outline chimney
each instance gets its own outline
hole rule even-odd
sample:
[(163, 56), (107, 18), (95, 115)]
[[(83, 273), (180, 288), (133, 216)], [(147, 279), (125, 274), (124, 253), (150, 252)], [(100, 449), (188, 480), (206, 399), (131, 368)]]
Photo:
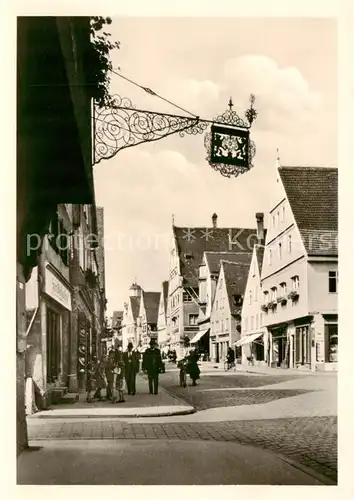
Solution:
[(217, 221), (218, 217), (216, 213), (214, 213), (212, 217), (212, 220), (213, 228), (217, 228)]
[(258, 242), (259, 244), (263, 242), (264, 238), (264, 213), (256, 213), (257, 229), (257, 236)]

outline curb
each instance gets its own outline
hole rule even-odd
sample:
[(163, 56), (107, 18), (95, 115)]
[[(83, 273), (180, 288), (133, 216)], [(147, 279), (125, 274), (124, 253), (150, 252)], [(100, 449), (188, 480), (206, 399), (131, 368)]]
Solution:
[(142, 418), (168, 417), (172, 416), (187, 415), (195, 413), (195, 408), (186, 406), (184, 410), (168, 411), (158, 413), (142, 414), (138, 412), (133, 412), (129, 414), (103, 414), (85, 415), (75, 414), (77, 415), (70, 414), (66, 415), (60, 414), (61, 415), (49, 414), (51, 415), (46, 414), (40, 415), (36, 414), (36, 415), (29, 418), (33, 421), (40, 419), (54, 419), (58, 420), (63, 419), (113, 419)]

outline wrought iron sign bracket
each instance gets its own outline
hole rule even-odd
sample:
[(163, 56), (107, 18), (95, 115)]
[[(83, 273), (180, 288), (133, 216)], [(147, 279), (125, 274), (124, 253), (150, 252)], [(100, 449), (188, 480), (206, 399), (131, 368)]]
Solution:
[(253, 108), (255, 97), (251, 94), (250, 101), (250, 107), (245, 113), (245, 118), (241, 118), (233, 109), (232, 99), (229, 103), (229, 109), (212, 120), (207, 120), (196, 117), (189, 117), (136, 109), (128, 98), (114, 97), (114, 105), (102, 108), (94, 107), (94, 139), (95, 149), (94, 164), (98, 164), (101, 160), (112, 158), (121, 150), (147, 142), (152, 142), (177, 133), (182, 137), (186, 134), (195, 135), (203, 133), (210, 127), (210, 131), (205, 134), (205, 145), (207, 152), (207, 161), (212, 167), (226, 177), (236, 176), (247, 171), (253, 166), (252, 161), (255, 154), (255, 146), (249, 137), (251, 125), (257, 116), (257, 111)]

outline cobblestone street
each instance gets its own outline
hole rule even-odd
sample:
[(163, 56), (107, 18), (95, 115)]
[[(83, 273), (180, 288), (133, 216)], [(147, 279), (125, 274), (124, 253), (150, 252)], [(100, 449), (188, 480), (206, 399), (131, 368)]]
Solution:
[[(232, 443), (251, 446), (271, 452), (298, 466), (303, 466), (319, 475), (326, 484), (335, 484), (337, 480), (337, 417), (329, 411), (336, 397), (336, 376), (311, 376), (269, 375), (241, 373), (222, 376), (203, 374), (197, 387), (180, 388), (176, 383), (178, 372), (169, 366), (167, 372), (160, 377), (161, 386), (173, 396), (195, 407), (197, 413), (181, 416), (126, 418), (119, 416), (104, 416), (97, 413), (90, 418), (83, 418), (78, 415), (58, 413), (59, 417), (46, 418), (44, 412), (41, 418), (28, 418), (28, 425), (30, 444), (37, 447), (47, 443), (74, 442), (107, 440), (117, 444), (131, 441), (138, 443), (151, 440), (159, 440), (159, 446), (164, 446), (161, 441), (169, 442), (174, 450), (181, 441)], [(137, 403), (140, 399), (151, 405), (156, 400), (143, 393), (135, 396)], [(141, 391), (146, 391), (146, 377), (139, 377), (139, 387)], [(316, 415), (314, 411), (322, 400), (327, 404), (322, 407), (323, 415)], [(172, 397), (161, 391), (161, 403)], [(246, 413), (231, 413), (239, 410)], [(304, 395), (309, 398), (303, 401)], [(210, 412), (214, 412), (211, 419)]]
[(336, 481), (337, 475), (337, 417), (314, 417), (312, 418), (241, 421), (212, 423), (167, 423), (145, 424), (103, 419), (61, 421), (29, 422), (29, 437), (31, 441), (62, 440), (112, 439), (146, 439), (234, 441), (243, 444), (252, 444), (275, 452), (290, 458), (326, 476), (332, 481)]

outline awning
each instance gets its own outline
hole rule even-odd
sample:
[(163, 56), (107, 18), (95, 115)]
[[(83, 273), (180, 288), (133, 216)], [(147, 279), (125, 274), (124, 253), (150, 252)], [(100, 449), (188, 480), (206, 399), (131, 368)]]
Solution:
[(209, 328), (205, 330), (203, 330), (198, 332), (194, 338), (190, 341), (190, 344), (194, 344), (198, 342), (210, 329)]
[(252, 342), (258, 338), (263, 335), (263, 331), (262, 333), (257, 333), (245, 336), (235, 343), (235, 346), (238, 347)]

